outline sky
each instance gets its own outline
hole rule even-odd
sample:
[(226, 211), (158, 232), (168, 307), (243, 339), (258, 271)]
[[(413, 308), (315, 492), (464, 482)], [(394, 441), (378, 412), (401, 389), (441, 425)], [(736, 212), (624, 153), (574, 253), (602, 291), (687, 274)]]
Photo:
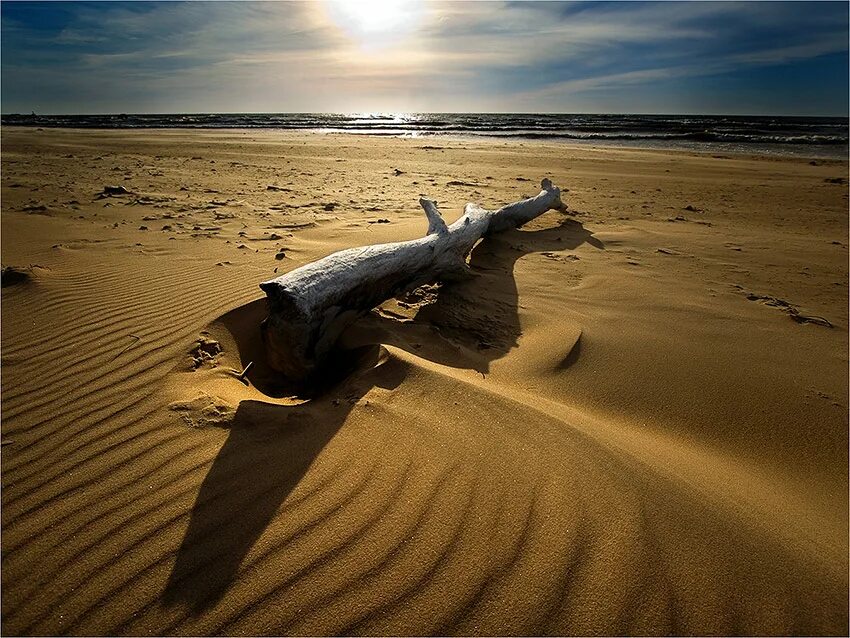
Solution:
[(127, 113), (418, 112), (672, 113), (848, 116), (848, 2), (442, 2), (418, 0), (319, 0), (305, 2), (0, 2), (0, 109), (4, 113), (74, 114)]

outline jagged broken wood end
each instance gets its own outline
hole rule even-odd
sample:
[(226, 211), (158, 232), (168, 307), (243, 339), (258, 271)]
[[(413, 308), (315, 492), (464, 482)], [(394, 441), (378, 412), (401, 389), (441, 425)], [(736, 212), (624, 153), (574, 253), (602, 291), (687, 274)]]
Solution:
[(434, 201), (423, 198), (419, 200), (428, 221), (427, 235), (419, 239), (347, 249), (305, 265), (274, 279), (261, 283), (260, 288), (267, 294), (268, 316), (261, 326), (269, 365), (293, 381), (304, 381), (316, 374), (326, 362), (342, 332), (359, 317), (385, 301), (425, 284), (461, 278), (469, 275), (467, 256), (479, 239), (488, 235), (521, 226), (549, 210), (567, 211), (560, 197), (560, 189), (548, 179), (542, 179), (540, 194), (491, 211), (471, 203), (465, 206), (463, 215), (453, 224), (447, 226)]

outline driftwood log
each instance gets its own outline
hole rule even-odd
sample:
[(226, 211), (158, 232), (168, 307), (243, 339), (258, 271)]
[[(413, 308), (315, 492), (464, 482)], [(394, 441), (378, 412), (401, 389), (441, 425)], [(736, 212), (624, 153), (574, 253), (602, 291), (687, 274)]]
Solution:
[(259, 285), (268, 297), (268, 316), (261, 326), (269, 365), (292, 380), (303, 381), (320, 371), (344, 329), (382, 302), (427, 283), (452, 280), (468, 276), (467, 256), (479, 239), (487, 235), (519, 227), (551, 209), (567, 211), (560, 198), (560, 189), (544, 178), (540, 194), (490, 211), (472, 203), (466, 204), (462, 218), (447, 226), (433, 201), (422, 198), (420, 202), (428, 221), (427, 235), (419, 239), (342, 250)]

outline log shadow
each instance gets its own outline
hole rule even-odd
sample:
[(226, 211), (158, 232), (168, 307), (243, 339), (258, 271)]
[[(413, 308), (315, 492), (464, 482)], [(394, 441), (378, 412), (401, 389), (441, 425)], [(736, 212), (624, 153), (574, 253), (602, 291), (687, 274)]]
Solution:
[(510, 230), (486, 237), (476, 245), (470, 255), (469, 264), (473, 276), (466, 280), (444, 284), (433, 303), (422, 306), (411, 320), (404, 321), (373, 313), (359, 321), (346, 332), (344, 342), (350, 345), (369, 343), (389, 344), (431, 361), (452, 367), (472, 369), (486, 374), (492, 362), (504, 356), (515, 347), (522, 333), (519, 317), (519, 296), (514, 275), (515, 261), (529, 253), (551, 251), (556, 259), (561, 251), (573, 250), (585, 243), (604, 251), (604, 244), (576, 220), (567, 217), (556, 227), (534, 230)]
[(516, 344), (521, 333), (518, 310), (518, 294), (512, 270), (517, 259), (532, 252), (572, 250), (587, 242), (602, 250), (605, 246), (578, 222), (567, 218), (558, 227), (531, 231), (515, 230), (482, 239), (470, 254), (471, 280), (444, 285), (433, 304), (422, 307), (411, 322), (398, 322), (372, 313), (352, 326), (342, 341), (352, 348), (342, 354), (323, 383), (309, 391), (284, 383), (265, 362), (259, 326), (266, 313), (263, 298), (226, 314), (218, 323), (233, 337), (242, 363), (255, 362), (248, 377), (252, 385), (271, 398), (298, 394), (308, 400), (298, 406), (251, 400), (241, 401), (230, 424), (228, 435), (201, 486), (162, 598), (167, 605), (184, 604), (196, 615), (218, 602), (232, 584), (246, 556), (327, 444), (343, 424), (358, 400), (376, 386), (393, 389), (403, 381), (407, 368), (402, 361), (388, 356), (379, 344), (391, 344), (438, 363), (486, 372), (491, 362), (507, 354)]
[(375, 346), (362, 349), (354, 356), (355, 371), (320, 396), (298, 405), (283, 405), (254, 400), (241, 400), (230, 425), (227, 439), (214, 460), (201, 486), (190, 516), (189, 526), (177, 553), (177, 557), (163, 594), (163, 600), (167, 605), (185, 604), (195, 613), (200, 613), (217, 602), (231, 585), (246, 556), (322, 450), (340, 428), (359, 399), (375, 386), (391, 389), (402, 383), (406, 369), (401, 361), (387, 357), (385, 349)]

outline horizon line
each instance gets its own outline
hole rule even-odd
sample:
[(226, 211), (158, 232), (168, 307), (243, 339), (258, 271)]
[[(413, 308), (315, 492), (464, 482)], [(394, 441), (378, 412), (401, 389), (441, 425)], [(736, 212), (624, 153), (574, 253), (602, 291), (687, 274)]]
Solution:
[(158, 112), (115, 112), (43, 113), (0, 112), (0, 117), (12, 116), (33, 117), (77, 117), (100, 116), (175, 116), (198, 115), (370, 115), (394, 115), (398, 116), (409, 115), (602, 115), (625, 116), (635, 115), (648, 116), (700, 116), (723, 117), (778, 117), (850, 119), (850, 112), (838, 115), (832, 114), (805, 115), (801, 114), (759, 113), (693, 112), (673, 112), (579, 111), (391, 111), (192, 111)]

